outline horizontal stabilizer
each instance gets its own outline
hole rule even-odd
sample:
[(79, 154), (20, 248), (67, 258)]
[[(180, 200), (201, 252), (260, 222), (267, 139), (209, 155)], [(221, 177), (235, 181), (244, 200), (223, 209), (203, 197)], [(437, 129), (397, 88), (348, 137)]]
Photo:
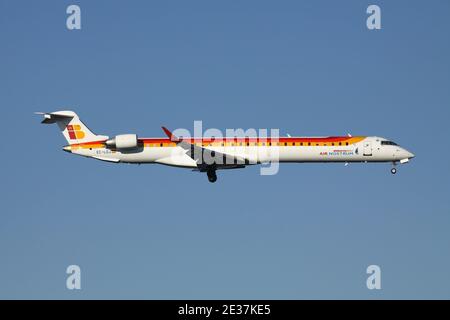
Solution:
[(58, 120), (71, 119), (76, 116), (76, 114), (70, 111), (61, 111), (57, 112), (48, 113), (42, 112), (35, 112), (35, 114), (42, 115), (43, 115), (44, 119), (40, 123), (47, 124), (52, 124), (57, 122)]

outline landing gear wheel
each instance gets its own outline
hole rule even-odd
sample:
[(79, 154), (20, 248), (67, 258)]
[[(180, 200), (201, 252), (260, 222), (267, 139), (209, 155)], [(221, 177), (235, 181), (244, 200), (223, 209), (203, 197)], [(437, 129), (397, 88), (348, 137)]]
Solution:
[(392, 174), (396, 174), (397, 170), (396, 168), (392, 168), (391, 171)]
[(215, 170), (210, 170), (212, 171), (208, 171), (207, 174), (209, 182), (213, 183), (217, 181), (217, 176)]

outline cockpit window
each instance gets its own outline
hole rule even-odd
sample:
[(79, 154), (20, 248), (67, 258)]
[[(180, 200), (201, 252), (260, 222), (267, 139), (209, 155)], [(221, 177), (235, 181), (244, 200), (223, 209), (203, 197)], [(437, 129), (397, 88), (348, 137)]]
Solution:
[(381, 141), (381, 145), (391, 145), (396, 146), (398, 145), (394, 142), (390, 141)]

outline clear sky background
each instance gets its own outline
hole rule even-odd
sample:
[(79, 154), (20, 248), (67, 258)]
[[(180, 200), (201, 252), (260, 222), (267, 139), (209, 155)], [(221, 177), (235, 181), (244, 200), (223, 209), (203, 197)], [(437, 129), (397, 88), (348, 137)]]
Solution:
[[(24, 1), (0, 0), (0, 103), (2, 116), (0, 207), (0, 298), (143, 298), (155, 299), (240, 298), (269, 299), (332, 298), (450, 298), (450, 182), (448, 137), (450, 109), (450, 2), (446, 0), (420, 1), (70, 1)], [(284, 164), (276, 176), (260, 176), (258, 167), (218, 172), (219, 181), (211, 185), (204, 174), (158, 165), (115, 165), (71, 155), (61, 151), (66, 142), (56, 126), (43, 126), (33, 111), (54, 111), (71, 108), (98, 134), (137, 133), (140, 137), (163, 136), (160, 126), (192, 129), (194, 120), (201, 120), (206, 128), (279, 128), (282, 135), (378, 135), (394, 140), (417, 156), (391, 176), (389, 164)], [(369, 31), (366, 27), (367, 5), (379, 4), (382, 11), (382, 31)], [(82, 291), (66, 290), (66, 268), (75, 263), (82, 269)], [(82, 31), (66, 30), (67, 5), (79, 4), (82, 11)], [(366, 289), (366, 268), (373, 263), (382, 269), (382, 291)]]

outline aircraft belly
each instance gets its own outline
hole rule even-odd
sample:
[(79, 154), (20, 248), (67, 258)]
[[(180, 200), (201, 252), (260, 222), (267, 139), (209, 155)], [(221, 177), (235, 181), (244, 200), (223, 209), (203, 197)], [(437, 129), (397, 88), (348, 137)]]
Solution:
[(103, 159), (119, 160), (120, 162), (133, 163), (151, 163), (156, 161), (157, 159), (170, 156), (172, 151), (175, 148), (166, 148), (143, 148), (136, 150), (122, 151), (118, 151), (112, 152), (107, 149), (102, 149), (91, 152), (90, 156), (98, 159), (101, 157), (103, 161)]
[[(307, 146), (253, 147), (216, 147), (210, 148), (210, 150), (219, 152), (255, 163), (272, 162), (343, 162), (368, 161), (380, 161), (375, 154), (372, 156), (363, 156), (360, 152), (356, 152), (356, 147), (325, 147)], [(89, 154), (91, 156), (103, 160), (111, 159), (111, 161), (119, 160), (120, 162), (137, 163), (158, 163), (177, 166), (188, 167), (197, 167), (196, 162), (189, 157), (184, 149), (180, 147), (148, 147), (137, 150), (117, 152), (111, 152), (105, 149), (98, 150)], [(87, 156), (88, 151), (77, 153)]]

